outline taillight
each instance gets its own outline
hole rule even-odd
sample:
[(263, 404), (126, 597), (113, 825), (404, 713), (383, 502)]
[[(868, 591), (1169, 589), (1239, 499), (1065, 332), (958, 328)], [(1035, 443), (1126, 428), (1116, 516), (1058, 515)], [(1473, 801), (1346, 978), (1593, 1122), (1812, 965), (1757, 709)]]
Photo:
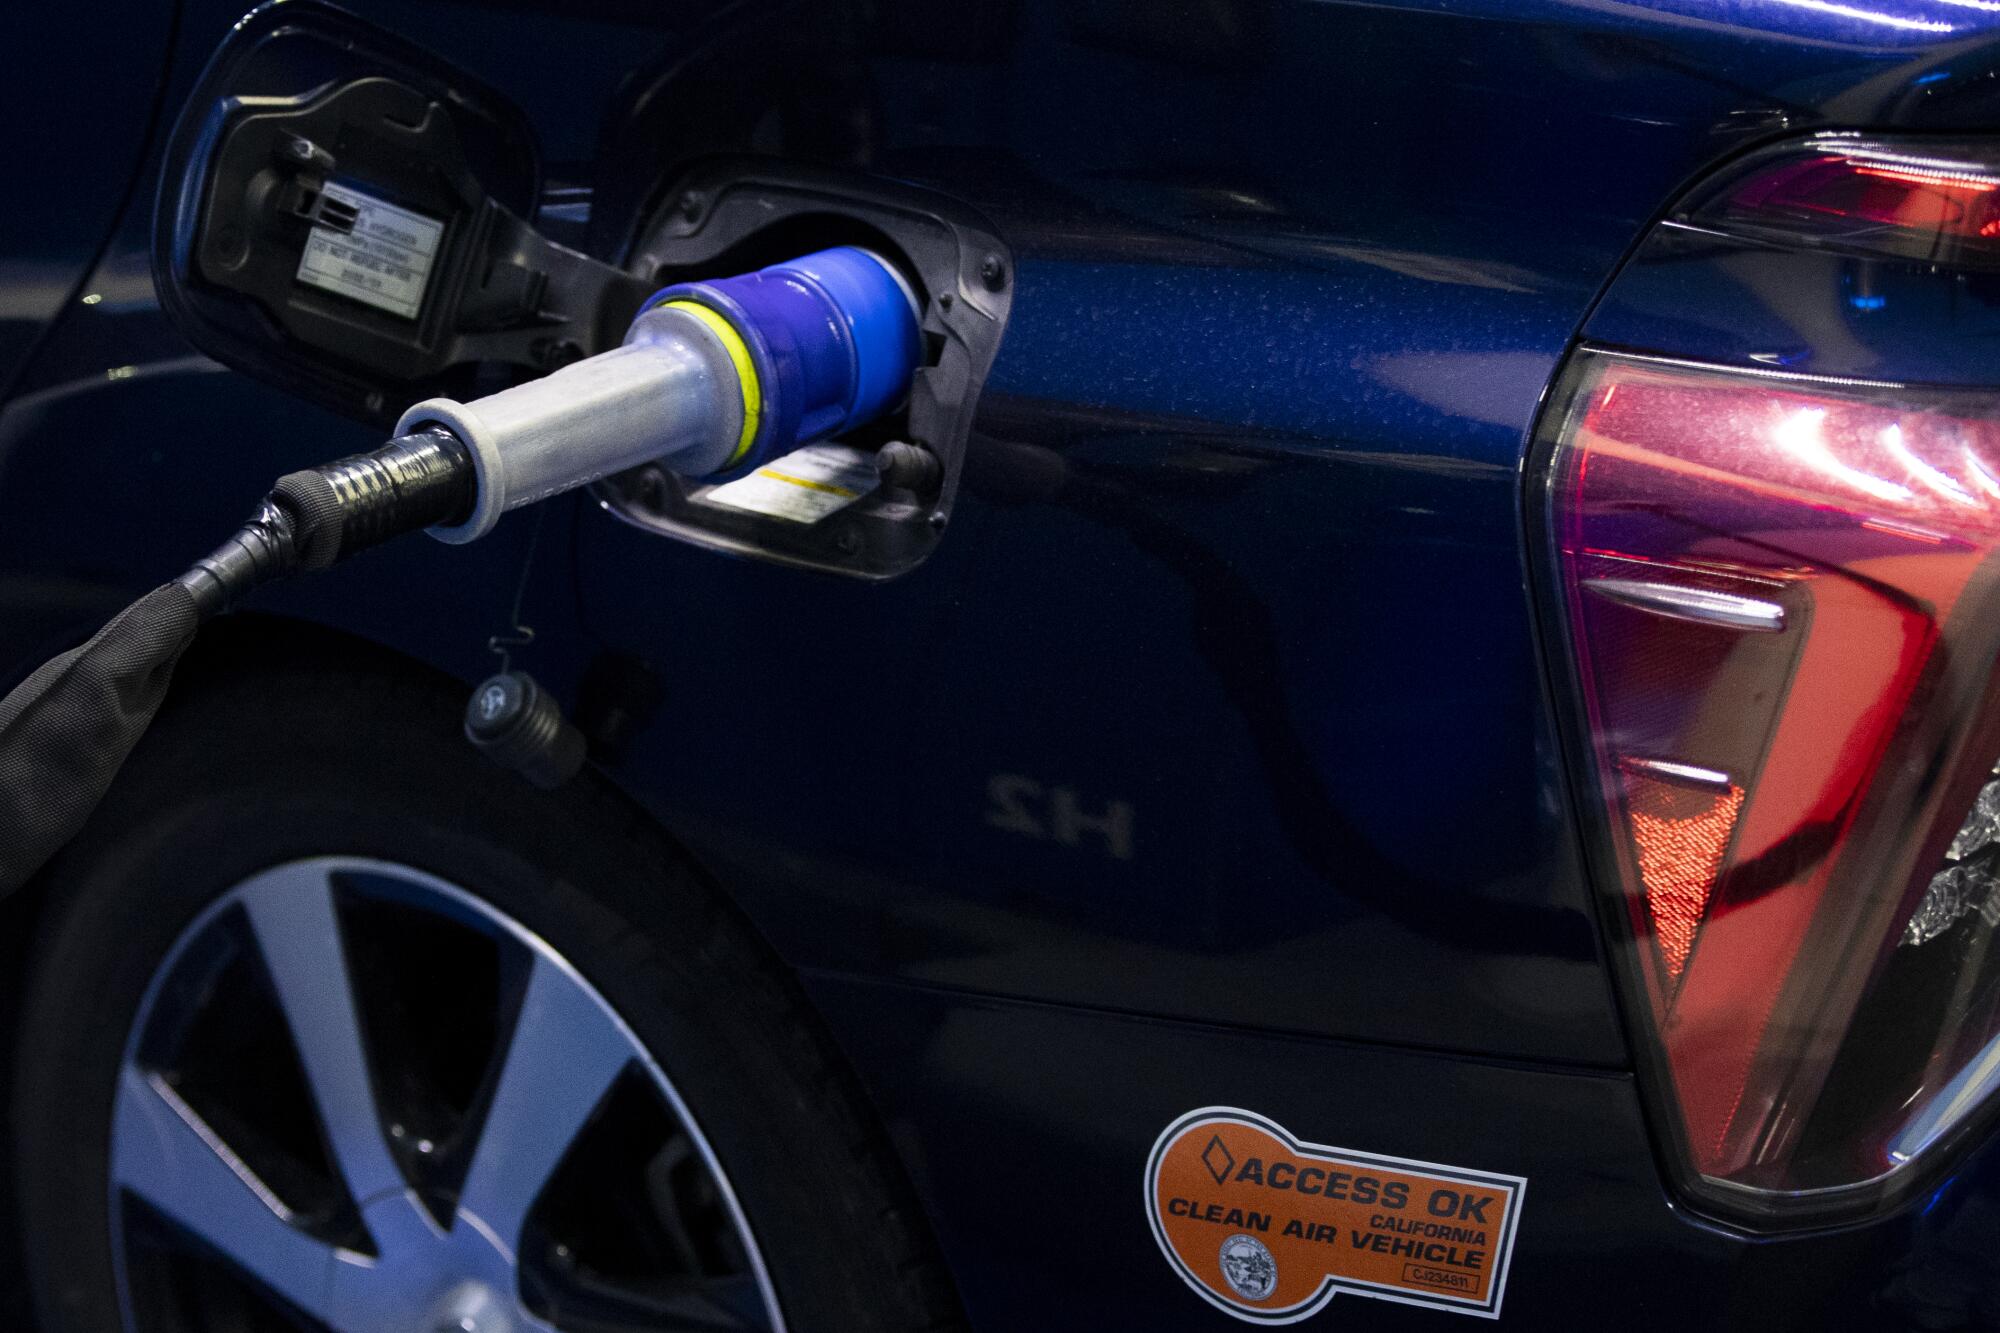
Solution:
[(2000, 396), (1795, 377), (1586, 350), (1573, 358), (1551, 416), (1547, 495), (1561, 603), (1622, 934), (1679, 1149), (1706, 1195), (1769, 1214), (1873, 1203), (1908, 1176), (1910, 1165), (1972, 1124), (2000, 1082), (2000, 680)]
[(2000, 158), (1991, 140), (1886, 140), (1850, 133), (1828, 133), (1799, 144), (1784, 144), (1757, 155), (1681, 213), (1682, 221), (1729, 234), (1763, 236), (1788, 246), (1829, 249), (1861, 256), (1896, 257), (1949, 264), (1962, 269), (2000, 267)]

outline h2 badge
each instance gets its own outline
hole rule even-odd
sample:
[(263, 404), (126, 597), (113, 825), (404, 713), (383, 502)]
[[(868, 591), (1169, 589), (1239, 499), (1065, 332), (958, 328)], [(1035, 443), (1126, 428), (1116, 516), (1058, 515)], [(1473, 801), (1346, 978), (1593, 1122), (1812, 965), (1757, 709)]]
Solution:
[(1237, 1108), (1209, 1107), (1187, 1113), (1168, 1127), (1154, 1144), (1145, 1172), (1145, 1203), (1152, 1232), (1170, 1264), (1199, 1295), (1226, 1312), (1250, 1322), (1291, 1323), (1313, 1315), (1341, 1292), (1497, 1319), (1527, 1181), (1519, 1177), (1347, 1150), (1298, 1140), (1272, 1120)]

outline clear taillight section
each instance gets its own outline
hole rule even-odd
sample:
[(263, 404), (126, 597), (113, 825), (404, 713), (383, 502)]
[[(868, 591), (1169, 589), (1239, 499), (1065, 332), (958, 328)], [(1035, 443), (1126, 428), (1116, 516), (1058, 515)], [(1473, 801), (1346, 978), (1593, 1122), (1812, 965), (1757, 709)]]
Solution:
[(1801, 144), (1785, 144), (1755, 156), (1683, 214), (1683, 221), (1725, 232), (1763, 236), (1789, 247), (1826, 248), (1857, 255), (1941, 262), (1960, 268), (1990, 268), (2000, 264), (2000, 161), (1991, 140), (1891, 140), (1849, 133), (1828, 133)]
[(2000, 1079), (2000, 898), (2000, 713), (1994, 672), (2000, 632), (2000, 400), (1677, 364), (1585, 350), (1572, 362), (1556, 412), (1549, 495), (1561, 599), (1630, 960), (1686, 1160), (1712, 1192), (1769, 1212), (1877, 1198), (1910, 1162), (1971, 1123)]

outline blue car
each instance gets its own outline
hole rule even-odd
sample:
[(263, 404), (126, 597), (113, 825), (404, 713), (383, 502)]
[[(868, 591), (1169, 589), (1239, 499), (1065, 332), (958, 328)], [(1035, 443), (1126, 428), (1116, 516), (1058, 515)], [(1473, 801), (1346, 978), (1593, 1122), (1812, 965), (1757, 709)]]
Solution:
[[(649, 321), (678, 319), (725, 381), (839, 384), (825, 399), (733, 397), (711, 455), (620, 457), (565, 494), (264, 589), (200, 631), (149, 731), (80, 833), (0, 909), (0, 1326), (44, 1333), (1223, 1330), (1254, 1323), (1348, 1330), (2000, 1330), (2000, 4), (1970, 0), (495, 0), (104, 0), (0, 16), (0, 688), (14, 683), (211, 547), (278, 477), (427, 427), (479, 453), (501, 402), (575, 393)], [(828, 300), (792, 340), (747, 331), (784, 292)]]

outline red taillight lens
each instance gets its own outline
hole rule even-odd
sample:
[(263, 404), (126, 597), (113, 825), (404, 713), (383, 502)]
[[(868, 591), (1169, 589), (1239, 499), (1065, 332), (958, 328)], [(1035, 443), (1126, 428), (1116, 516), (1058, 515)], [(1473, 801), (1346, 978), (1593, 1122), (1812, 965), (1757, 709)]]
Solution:
[(1995, 671), (2000, 629), (2000, 400), (1713, 369), (1584, 351), (1571, 366), (1558, 412), (1549, 497), (1564, 611), (1633, 967), (1688, 1160), (1702, 1178), (1773, 1210), (1886, 1188), (1904, 1164), (1963, 1127), (2000, 1081), (2000, 867), (2000, 785), (1985, 787), (2000, 751)]
[(1817, 135), (1807, 146), (1785, 145), (1750, 161), (1737, 175), (1684, 214), (1681, 220), (1719, 231), (1768, 235), (1786, 245), (1831, 248), (1856, 254), (1948, 262), (1957, 267), (1991, 267), (2000, 263), (2000, 168), (1992, 143), (1984, 141), (1885, 141), (1852, 134)]

